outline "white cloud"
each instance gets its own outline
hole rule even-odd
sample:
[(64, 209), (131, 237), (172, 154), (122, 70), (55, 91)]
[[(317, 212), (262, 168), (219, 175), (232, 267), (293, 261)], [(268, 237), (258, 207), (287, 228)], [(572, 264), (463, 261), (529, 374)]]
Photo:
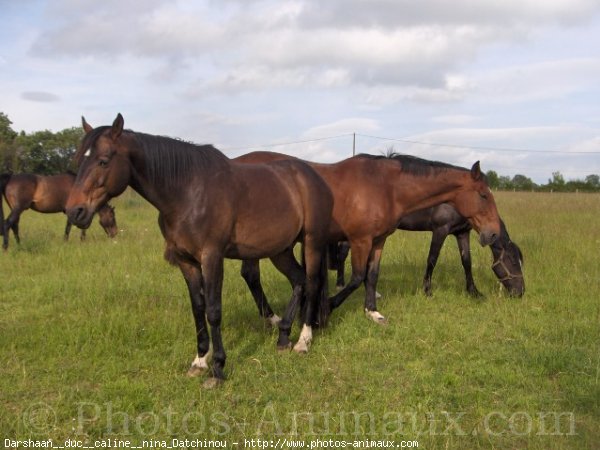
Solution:
[(356, 132), (361, 133), (366, 133), (376, 131), (380, 129), (379, 124), (375, 120), (368, 118), (346, 118), (327, 124), (316, 126), (309, 129), (303, 133), (303, 137), (310, 138), (320, 138)]

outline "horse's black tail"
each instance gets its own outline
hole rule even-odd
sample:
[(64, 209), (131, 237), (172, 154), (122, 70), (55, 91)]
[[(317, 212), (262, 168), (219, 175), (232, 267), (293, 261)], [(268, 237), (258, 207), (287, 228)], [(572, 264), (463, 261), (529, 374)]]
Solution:
[(4, 173), (0, 175), (0, 230), (2, 235), (4, 235), (4, 219), (3, 202), (3, 198), (5, 193), (5, 189), (11, 177), (11, 173)]
[(318, 277), (318, 304), (316, 314), (316, 318), (314, 326), (321, 328), (324, 328), (327, 324), (331, 311), (329, 299), (328, 284), (328, 258), (327, 245), (323, 249)]
[(339, 252), (337, 243), (331, 243), (327, 245), (328, 265), (329, 270), (337, 270), (338, 266)]
[[(312, 315), (309, 319), (312, 327), (319, 328), (326, 326), (331, 310), (328, 296), (328, 262), (327, 247), (324, 245), (320, 261), (319, 270), (317, 276), (317, 291), (316, 306), (312, 311)], [(301, 304), (300, 308), (301, 312), (300, 318), (305, 318), (305, 311), (308, 302), (307, 297), (306, 280), (301, 299)], [(301, 256), (301, 264), (305, 274), (307, 274), (304, 250), (303, 245)]]

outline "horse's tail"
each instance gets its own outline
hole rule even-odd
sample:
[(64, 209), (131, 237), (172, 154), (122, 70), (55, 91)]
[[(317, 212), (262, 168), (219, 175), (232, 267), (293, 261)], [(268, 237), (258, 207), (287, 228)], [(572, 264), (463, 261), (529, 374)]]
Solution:
[(330, 315), (331, 311), (329, 299), (328, 284), (328, 264), (327, 246), (324, 246), (318, 276), (318, 302), (315, 325), (320, 328), (324, 328), (327, 324), (329, 315)]
[(336, 243), (331, 243), (327, 245), (328, 265), (329, 270), (337, 270), (338, 268), (338, 263), (339, 255), (338, 244)]
[(11, 177), (11, 173), (4, 173), (0, 175), (0, 230), (3, 236), (4, 232), (4, 218), (3, 203), (3, 199), (5, 192), (6, 187)]

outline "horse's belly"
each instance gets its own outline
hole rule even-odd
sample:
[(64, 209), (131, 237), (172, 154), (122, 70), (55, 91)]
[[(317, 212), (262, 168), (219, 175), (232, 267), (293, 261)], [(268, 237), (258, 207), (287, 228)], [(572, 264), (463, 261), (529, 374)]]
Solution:
[(276, 216), (264, 217), (260, 216), (254, 217), (246, 216), (244, 220), (236, 223), (226, 253), (227, 257), (240, 259), (261, 258), (273, 256), (282, 252), (296, 242), (303, 227), (302, 218), (293, 211), (284, 211)]

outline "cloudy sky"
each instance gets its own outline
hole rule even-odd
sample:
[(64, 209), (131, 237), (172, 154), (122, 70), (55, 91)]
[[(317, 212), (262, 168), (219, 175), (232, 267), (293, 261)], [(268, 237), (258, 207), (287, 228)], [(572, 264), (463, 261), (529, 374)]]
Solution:
[(58, 130), (79, 124), (81, 114), (93, 125), (108, 125), (120, 111), (128, 128), (216, 145), (231, 157), (262, 146), (287, 143), (266, 148), (328, 163), (352, 154), (352, 133), (356, 133), (356, 152), (380, 153), (393, 146), (396, 151), (467, 166), (480, 159), (484, 170), (495, 170), (502, 175), (524, 174), (545, 183), (557, 169), (569, 180), (600, 172), (600, 0), (214, 0), (192, 1), (156, 0), (0, 0), (0, 110), (9, 116), (16, 131)]

